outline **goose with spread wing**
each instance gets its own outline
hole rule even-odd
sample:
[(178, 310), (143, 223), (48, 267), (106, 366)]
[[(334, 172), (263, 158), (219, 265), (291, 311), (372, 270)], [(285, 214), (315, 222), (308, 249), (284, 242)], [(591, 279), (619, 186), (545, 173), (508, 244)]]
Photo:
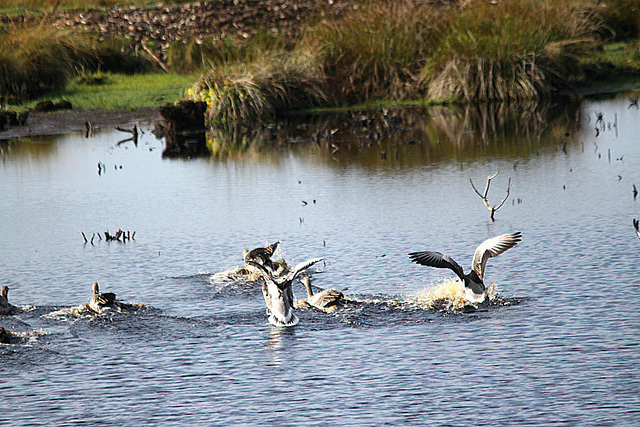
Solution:
[(521, 232), (514, 232), (487, 239), (476, 248), (472, 263), (472, 269), (468, 274), (464, 274), (463, 268), (449, 256), (435, 251), (423, 251), (410, 253), (409, 256), (413, 262), (427, 266), (439, 268), (448, 268), (455, 272), (462, 282), (464, 286), (465, 299), (473, 303), (481, 303), (485, 300), (486, 294), (486, 289), (483, 281), (485, 268), (488, 259), (499, 255), (516, 245), (521, 239)]
[(342, 292), (347, 290), (346, 288), (341, 290), (333, 289), (327, 289), (314, 293), (310, 283), (309, 277), (305, 275), (301, 280), (307, 291), (308, 296), (307, 301), (308, 304), (323, 311), (329, 308), (342, 305), (342, 301), (344, 300), (344, 296)]
[(298, 264), (285, 275), (279, 276), (274, 275), (272, 271), (260, 263), (250, 260), (246, 261), (248, 267), (262, 276), (265, 282), (262, 289), (269, 316), (269, 321), (272, 325), (281, 327), (294, 326), (298, 323), (299, 319), (293, 312), (294, 304), (292, 286), (293, 281), (299, 274), (318, 262), (322, 261), (322, 258), (316, 258)]
[(88, 304), (88, 307), (92, 310), (97, 313), (101, 313), (107, 309), (120, 309), (115, 293), (110, 292), (106, 293), (100, 293), (99, 286), (97, 282), (93, 282), (92, 288), (93, 290), (93, 295), (91, 299)]
[(638, 219), (633, 219), (633, 224), (635, 231), (635, 232), (639, 239), (640, 237), (640, 224)]

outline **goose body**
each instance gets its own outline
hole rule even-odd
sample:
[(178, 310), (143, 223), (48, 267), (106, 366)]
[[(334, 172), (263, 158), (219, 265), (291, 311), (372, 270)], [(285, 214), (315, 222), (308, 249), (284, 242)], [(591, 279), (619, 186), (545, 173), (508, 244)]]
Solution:
[(305, 276), (300, 280), (306, 288), (308, 297), (307, 300), (308, 304), (323, 311), (328, 308), (341, 305), (344, 298), (343, 291), (347, 290), (346, 288), (341, 290), (333, 289), (326, 289), (316, 293), (314, 293), (311, 286), (309, 277)]
[(110, 292), (106, 293), (100, 293), (99, 286), (97, 282), (93, 282), (92, 288), (93, 290), (93, 295), (91, 299), (88, 304), (90, 309), (97, 313), (101, 313), (107, 309), (120, 309), (115, 294)]
[(483, 281), (485, 268), (488, 259), (497, 256), (516, 245), (521, 239), (521, 232), (515, 232), (497, 236), (486, 240), (477, 247), (475, 251), (470, 272), (465, 274), (462, 267), (450, 257), (439, 252), (430, 251), (415, 252), (408, 254), (412, 261), (422, 265), (439, 268), (447, 268), (452, 270), (459, 277), (463, 284), (465, 299), (473, 303), (481, 303), (485, 300), (486, 294), (486, 289)]
[(273, 271), (261, 264), (251, 260), (246, 261), (248, 266), (262, 276), (265, 282), (262, 289), (269, 316), (269, 321), (273, 326), (283, 327), (294, 326), (299, 322), (299, 318), (293, 313), (294, 305), (292, 286), (293, 281), (300, 273), (323, 259), (315, 258), (298, 264), (284, 276), (278, 276), (274, 275)]
[(16, 307), (9, 303), (8, 298), (8, 293), (9, 289), (6, 285), (2, 287), (0, 294), (0, 315), (8, 315), (16, 311), (17, 309)]
[(639, 239), (640, 237), (640, 224), (638, 219), (633, 219), (633, 223), (635, 231), (636, 234)]

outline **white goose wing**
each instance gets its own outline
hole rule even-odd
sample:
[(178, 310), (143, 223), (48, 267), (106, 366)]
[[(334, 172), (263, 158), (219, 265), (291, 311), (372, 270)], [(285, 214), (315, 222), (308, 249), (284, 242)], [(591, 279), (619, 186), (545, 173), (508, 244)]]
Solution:
[(285, 282), (294, 280), (299, 274), (307, 269), (313, 265), (323, 260), (323, 258), (315, 258), (300, 263), (294, 266), (289, 272), (283, 281)]
[(450, 257), (439, 252), (431, 251), (423, 251), (419, 252), (415, 252), (408, 254), (412, 261), (421, 265), (439, 268), (448, 268), (455, 272), (458, 277), (462, 280), (464, 280), (464, 273), (462, 267)]
[(515, 232), (494, 237), (486, 240), (478, 246), (474, 254), (472, 264), (472, 268), (482, 281), (487, 260), (492, 257), (498, 256), (507, 250), (515, 246), (521, 239), (521, 232)]

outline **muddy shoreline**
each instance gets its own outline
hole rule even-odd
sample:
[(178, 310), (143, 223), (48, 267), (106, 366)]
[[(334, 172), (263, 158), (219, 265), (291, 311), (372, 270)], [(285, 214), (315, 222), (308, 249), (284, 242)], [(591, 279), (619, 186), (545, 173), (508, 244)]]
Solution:
[(61, 135), (76, 132), (86, 132), (88, 123), (95, 132), (108, 128), (121, 127), (129, 127), (135, 124), (139, 126), (153, 124), (162, 120), (157, 107), (135, 110), (85, 110), (75, 109), (66, 111), (30, 113), (26, 126), (12, 126), (0, 132), (0, 141), (28, 137), (55, 135)]

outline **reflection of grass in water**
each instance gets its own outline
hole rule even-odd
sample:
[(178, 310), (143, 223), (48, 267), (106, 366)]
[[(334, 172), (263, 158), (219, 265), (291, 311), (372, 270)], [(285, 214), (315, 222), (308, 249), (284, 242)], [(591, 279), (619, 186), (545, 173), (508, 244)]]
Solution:
[[(431, 309), (450, 311), (455, 311), (463, 309), (471, 304), (464, 298), (464, 290), (458, 278), (453, 279), (445, 279), (434, 287), (426, 289), (418, 293), (415, 297), (416, 303), (426, 306)], [(487, 300), (491, 303), (497, 296), (497, 285), (494, 283), (487, 287)]]

